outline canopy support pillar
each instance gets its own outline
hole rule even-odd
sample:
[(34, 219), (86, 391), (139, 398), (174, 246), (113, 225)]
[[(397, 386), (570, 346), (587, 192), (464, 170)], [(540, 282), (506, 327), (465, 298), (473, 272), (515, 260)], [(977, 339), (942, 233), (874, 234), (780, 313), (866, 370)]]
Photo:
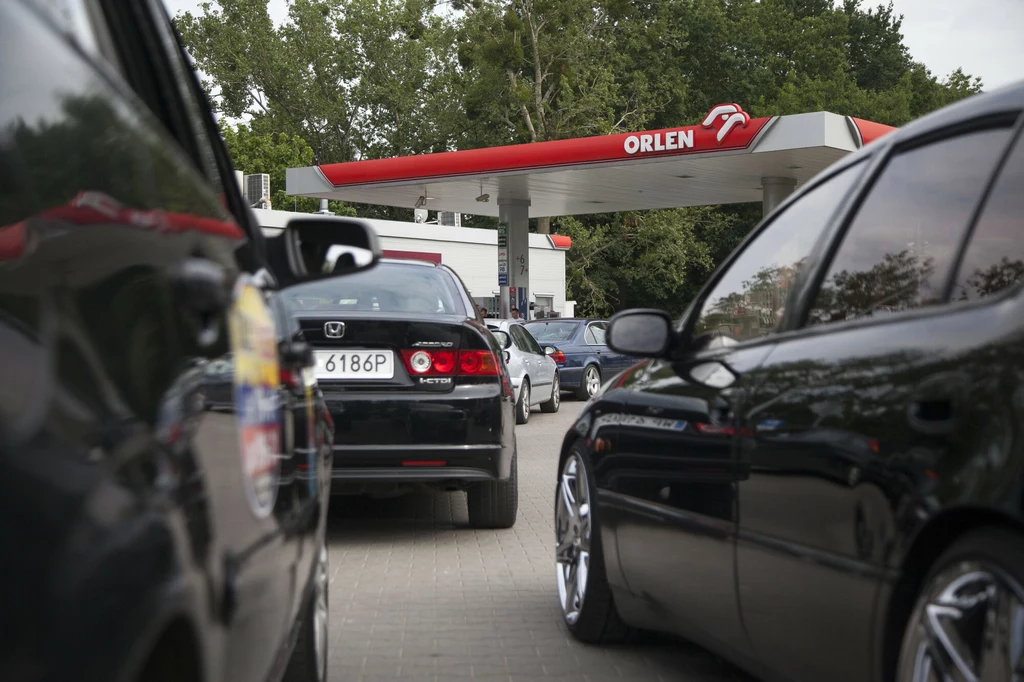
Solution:
[(761, 180), (762, 184), (763, 198), (762, 204), (763, 208), (763, 215), (766, 216), (770, 213), (779, 205), (794, 191), (796, 184), (796, 180), (792, 178), (780, 177), (763, 177)]
[[(498, 198), (499, 221), (508, 225), (508, 260), (509, 286), (501, 286), (500, 315), (503, 320), (509, 318), (511, 307), (518, 307), (521, 317), (529, 320), (529, 209), (531, 203), (529, 199)], [(515, 290), (515, 298), (510, 297), (510, 287)]]

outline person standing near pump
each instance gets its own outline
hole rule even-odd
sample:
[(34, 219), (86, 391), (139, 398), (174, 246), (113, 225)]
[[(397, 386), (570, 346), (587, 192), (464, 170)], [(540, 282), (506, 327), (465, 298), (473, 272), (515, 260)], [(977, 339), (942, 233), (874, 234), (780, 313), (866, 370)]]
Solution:
[(521, 325), (524, 321), (520, 315), (518, 308), (513, 306), (510, 310), (510, 319)]

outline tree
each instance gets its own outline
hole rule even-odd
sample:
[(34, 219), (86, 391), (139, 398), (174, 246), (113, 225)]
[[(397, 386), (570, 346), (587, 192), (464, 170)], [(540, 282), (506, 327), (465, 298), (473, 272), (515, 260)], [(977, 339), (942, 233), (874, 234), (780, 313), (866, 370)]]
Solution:
[(234, 119), (252, 115), (255, 130), (301, 136), (311, 146), (317, 164), (450, 149), (460, 127), (455, 62), (451, 49), (455, 30), (448, 20), (431, 12), (434, 3), (423, 0), (294, 0), (289, 6), (287, 23), (274, 28), (267, 10), (267, 0), (221, 0), (202, 4), (200, 14), (182, 13), (174, 21), (198, 67), (210, 77), (206, 85), (220, 111)]
[[(285, 182), (286, 169), (307, 166), (313, 164), (313, 151), (301, 137), (291, 136), (286, 133), (274, 133), (260, 134), (253, 132), (250, 127), (239, 124), (233, 127), (221, 123), (221, 132), (226, 146), (232, 158), (236, 169), (250, 174), (265, 173), (270, 174), (271, 200), (272, 206), (279, 209), (303, 212), (313, 212), (319, 209), (319, 200), (306, 197), (292, 197), (287, 195)], [(355, 209), (339, 201), (329, 201), (328, 209), (340, 215), (355, 215)]]

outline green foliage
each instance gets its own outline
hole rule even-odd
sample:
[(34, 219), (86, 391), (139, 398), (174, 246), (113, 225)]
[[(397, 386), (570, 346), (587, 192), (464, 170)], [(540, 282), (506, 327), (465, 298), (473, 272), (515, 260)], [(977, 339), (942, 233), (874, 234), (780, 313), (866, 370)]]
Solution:
[[(313, 151), (301, 137), (280, 133), (270, 133), (262, 134), (242, 124), (232, 127), (222, 124), (221, 133), (236, 169), (248, 173), (266, 173), (270, 175), (271, 205), (278, 210), (289, 210), (301, 212), (314, 212), (319, 210), (319, 200), (306, 197), (292, 197), (287, 195), (285, 181), (286, 169), (307, 166), (313, 164)], [(329, 201), (328, 209), (339, 215), (356, 215), (356, 210), (340, 201)]]
[[(312, 160), (320, 163), (549, 140), (694, 124), (715, 104), (738, 101), (753, 117), (826, 110), (897, 126), (981, 90), (981, 81), (958, 70), (941, 79), (910, 57), (892, 3), (867, 6), (859, 0), (571, 0), (291, 0), (287, 22), (274, 28), (263, 0), (221, 0), (177, 17), (178, 26), (222, 112), (236, 119), (246, 113), (250, 124), (225, 133), (240, 168), (271, 173), (274, 192), (283, 191), (283, 167), (310, 164), (301, 140), (307, 140)], [(568, 288), (581, 313), (601, 315), (639, 304), (681, 311), (716, 267), (760, 219), (760, 206), (731, 206), (557, 219), (553, 225), (575, 241), (567, 259)], [(410, 220), (410, 210), (355, 205), (358, 215)], [(290, 199), (275, 199), (275, 207), (288, 208)], [(477, 217), (473, 225), (491, 225), (495, 221)]]

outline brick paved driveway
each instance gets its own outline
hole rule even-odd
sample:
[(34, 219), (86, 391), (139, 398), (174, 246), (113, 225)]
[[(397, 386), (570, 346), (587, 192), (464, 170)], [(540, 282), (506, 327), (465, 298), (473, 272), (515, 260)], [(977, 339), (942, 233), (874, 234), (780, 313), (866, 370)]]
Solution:
[(674, 641), (654, 641), (608, 648), (585, 646), (573, 641), (561, 621), (555, 590), (552, 511), (558, 444), (582, 404), (566, 400), (559, 414), (532, 413), (529, 425), (517, 427), (520, 485), (519, 518), (514, 528), (506, 531), (475, 531), (468, 528), (465, 494), (418, 494), (390, 500), (334, 498), (328, 540), (331, 565), (331, 633), (329, 678), (335, 682), (406, 679), (432, 680), (469, 679), (514, 681), (545, 680), (603, 681), (607, 680), (717, 682), (727, 680), (750, 680), (736, 669), (694, 646)]

